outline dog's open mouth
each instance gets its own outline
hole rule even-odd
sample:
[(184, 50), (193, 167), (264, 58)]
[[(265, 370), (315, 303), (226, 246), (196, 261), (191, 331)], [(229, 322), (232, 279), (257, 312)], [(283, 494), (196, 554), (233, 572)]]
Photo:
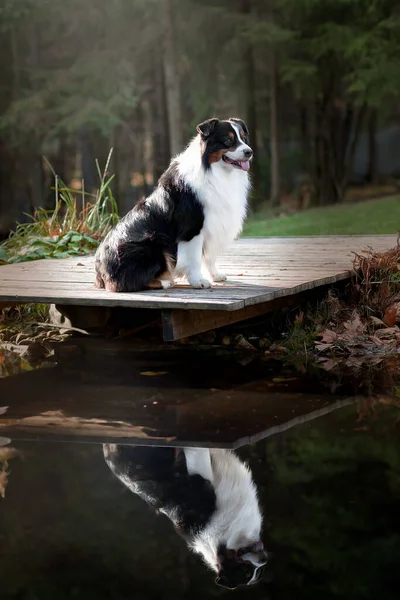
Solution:
[(236, 161), (229, 158), (229, 157), (225, 155), (222, 157), (224, 161), (225, 162), (235, 167), (247, 172), (250, 168), (250, 161), (248, 160), (240, 161)]

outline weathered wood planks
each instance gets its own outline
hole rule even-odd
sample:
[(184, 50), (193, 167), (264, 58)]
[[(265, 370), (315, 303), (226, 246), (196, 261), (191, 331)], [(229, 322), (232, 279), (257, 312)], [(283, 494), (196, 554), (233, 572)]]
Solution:
[(148, 291), (132, 294), (113, 294), (93, 287), (93, 257), (81, 257), (57, 260), (43, 260), (0, 267), (0, 303), (35, 302), (93, 306), (123, 306), (132, 308), (234, 311), (257, 304), (266, 303), (283, 296), (288, 296), (323, 285), (335, 283), (348, 277), (352, 264), (352, 251), (359, 252), (371, 247), (378, 251), (388, 249), (396, 243), (396, 236), (392, 235), (377, 236), (339, 236), (292, 238), (256, 238), (239, 240), (219, 262), (219, 267), (228, 274), (228, 282), (214, 286), (211, 290), (193, 290), (189, 286), (179, 285), (168, 291)]

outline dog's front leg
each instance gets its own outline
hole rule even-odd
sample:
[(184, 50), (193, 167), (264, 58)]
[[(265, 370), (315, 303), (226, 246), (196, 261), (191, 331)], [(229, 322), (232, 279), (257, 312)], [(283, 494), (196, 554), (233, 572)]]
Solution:
[(215, 255), (211, 252), (205, 252), (204, 258), (204, 262), (206, 267), (210, 274), (213, 281), (216, 282), (222, 282), (226, 281), (227, 277), (225, 274), (219, 271), (216, 265), (216, 259)]
[(203, 276), (201, 271), (202, 261), (204, 235), (201, 233), (187, 242), (185, 241), (179, 242), (178, 247), (178, 253), (176, 271), (178, 275), (185, 275), (187, 278), (190, 285), (195, 288), (207, 288), (211, 287), (211, 282)]

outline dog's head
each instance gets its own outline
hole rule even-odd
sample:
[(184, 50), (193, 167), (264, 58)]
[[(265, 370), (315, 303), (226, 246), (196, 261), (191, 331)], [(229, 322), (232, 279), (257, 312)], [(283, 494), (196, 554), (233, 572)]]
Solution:
[(225, 546), (218, 547), (218, 572), (216, 580), (216, 584), (227, 589), (235, 589), (240, 586), (255, 584), (260, 580), (265, 566), (268, 560), (268, 556), (261, 541), (257, 541), (249, 546), (244, 547), (237, 550), (229, 549)]
[(212, 164), (219, 163), (228, 169), (239, 169), (246, 172), (249, 170), (251, 160), (253, 155), (253, 151), (249, 145), (249, 133), (246, 124), (242, 120), (235, 118), (220, 121), (216, 118), (211, 118), (201, 123), (196, 127), (201, 139), (202, 155), (203, 164), (206, 169), (210, 168)]

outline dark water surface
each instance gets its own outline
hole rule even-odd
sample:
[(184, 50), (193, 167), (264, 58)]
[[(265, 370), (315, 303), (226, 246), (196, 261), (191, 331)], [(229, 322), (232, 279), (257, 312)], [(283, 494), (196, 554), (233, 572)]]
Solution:
[[(67, 352), (57, 367), (0, 381), (1, 404), (10, 406), (0, 418), (0, 457), (8, 458), (8, 480), (4, 499), (0, 497), (0, 596), (1, 600), (126, 599), (193, 599), (220, 596), (291, 599), (398, 599), (400, 594), (400, 457), (397, 365), (380, 366), (379, 371), (362, 370), (357, 377), (324, 372), (310, 364), (286, 365), (241, 356), (186, 350), (152, 353), (143, 349), (132, 352), (110, 350), (102, 360), (93, 347), (88, 354), (74, 347)], [(102, 442), (123, 443), (133, 441), (146, 447), (163, 446), (166, 454), (171, 447), (192, 446), (232, 448), (251, 467), (264, 517), (263, 541), (271, 556), (262, 581), (231, 592), (215, 586), (215, 575), (191, 552), (164, 515), (154, 513), (139, 497), (122, 485), (105, 463)]]

